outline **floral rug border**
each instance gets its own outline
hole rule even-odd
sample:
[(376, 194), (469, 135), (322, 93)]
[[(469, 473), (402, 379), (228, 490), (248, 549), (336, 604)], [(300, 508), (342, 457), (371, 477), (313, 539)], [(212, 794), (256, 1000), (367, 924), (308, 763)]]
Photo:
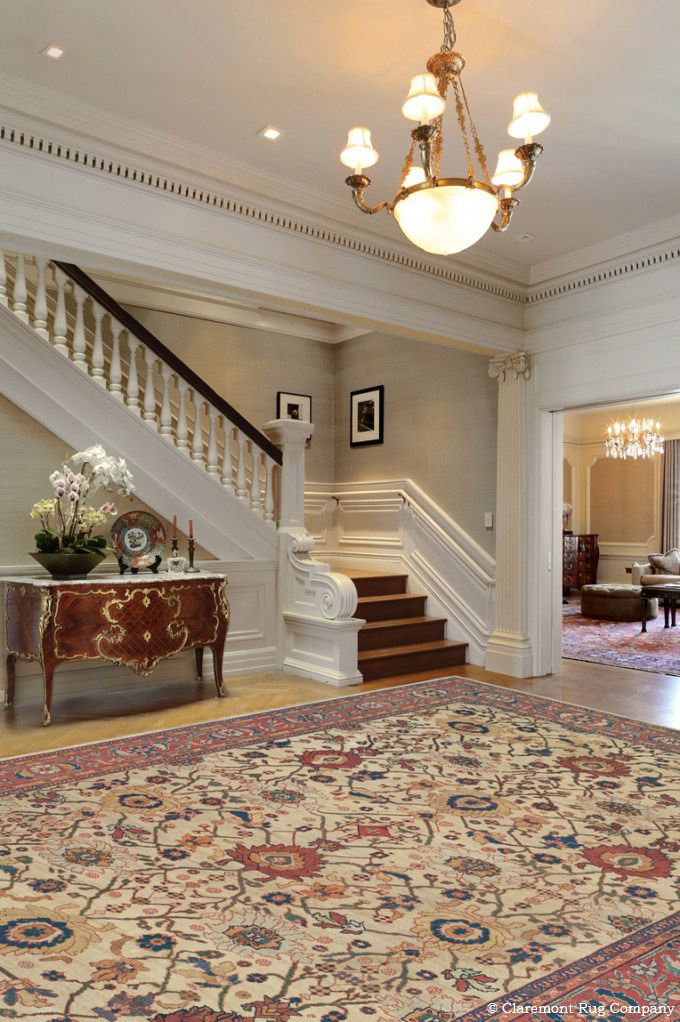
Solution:
[[(640, 963), (671, 952), (680, 946), (680, 911), (670, 916), (652, 923), (586, 956), (511, 991), (495, 997), (493, 1001), (481, 1004), (458, 1018), (458, 1022), (488, 1022), (490, 1015), (489, 1004), (497, 1006), (499, 1001), (526, 1007), (567, 1004), (577, 995), (580, 1003), (597, 1005), (605, 992), (614, 1001), (621, 1000), (624, 990), (629, 997), (636, 977), (631, 970)], [(589, 1013), (579, 1013), (584, 1022), (594, 1017)], [(604, 1019), (611, 1018), (606, 1013)]]
[(380, 717), (417, 712), (444, 705), (453, 699), (482, 702), (508, 711), (539, 716), (575, 731), (605, 734), (630, 743), (647, 744), (670, 752), (677, 751), (680, 735), (670, 729), (609, 714), (603, 712), (456, 676), (444, 678), (236, 717), (149, 732), (145, 734), (91, 743), (0, 760), (0, 794), (11, 794), (122, 770), (148, 765), (149, 757), (161, 757), (168, 762), (191, 761), (222, 749), (278, 740), (337, 726), (347, 727)]

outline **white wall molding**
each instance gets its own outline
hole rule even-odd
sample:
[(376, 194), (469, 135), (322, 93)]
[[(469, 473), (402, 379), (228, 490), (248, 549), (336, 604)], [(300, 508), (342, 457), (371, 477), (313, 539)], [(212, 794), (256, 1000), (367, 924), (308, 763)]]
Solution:
[(410, 271), (424, 274), (509, 301), (521, 304), (525, 299), (523, 288), (460, 268), (444, 260), (438, 261), (420, 254), (412, 247), (403, 247), (350, 233), (345, 229), (266, 207), (262, 204), (223, 194), (197, 182), (192, 183), (162, 172), (138, 166), (133, 160), (120, 161), (74, 146), (33, 134), (2, 123), (0, 127), (0, 141), (4, 146), (28, 150), (33, 155), (68, 164), (89, 172), (108, 176), (130, 185), (159, 192), (167, 196), (198, 204), (287, 232), (298, 234), (340, 248), (404, 267)]
[(495, 563), (493, 558), (410, 479), (334, 484), (308, 482), (305, 493), (306, 518), (310, 532), (319, 537), (318, 546), (337, 571), (360, 567), (373, 570), (402, 571), (409, 574), (412, 587), (428, 594), (428, 613), (447, 618), (447, 637), (468, 642), (470, 662), (483, 664), (493, 616)]
[[(221, 151), (169, 133), (78, 100), (64, 93), (0, 72), (0, 110), (4, 110), (10, 123), (27, 135), (42, 136), (47, 129), (52, 134), (58, 129), (62, 143), (76, 150), (92, 147), (93, 141), (103, 156), (124, 164), (133, 155), (155, 165), (162, 175), (179, 172), (236, 189), (244, 196), (258, 196), (347, 225), (349, 229), (394, 241), (394, 228), (387, 218), (375, 218), (368, 222), (351, 201), (342, 200), (332, 193), (312, 188), (307, 183), (269, 173), (257, 165), (233, 160)], [(506, 256), (474, 249), (448, 262), (470, 271), (502, 278), (509, 282), (524, 284), (529, 282), (529, 269)]]

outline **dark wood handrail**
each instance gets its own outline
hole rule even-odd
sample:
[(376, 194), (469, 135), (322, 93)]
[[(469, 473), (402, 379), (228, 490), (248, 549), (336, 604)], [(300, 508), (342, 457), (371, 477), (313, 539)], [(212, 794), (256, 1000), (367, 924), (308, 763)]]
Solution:
[(103, 289), (86, 273), (74, 264), (54, 260), (54, 265), (67, 275), (70, 279), (116, 319), (121, 325), (138, 339), (215, 408), (220, 413), (251, 440), (277, 464), (282, 465), (282, 452), (271, 441), (228, 402), (218, 394), (176, 355)]

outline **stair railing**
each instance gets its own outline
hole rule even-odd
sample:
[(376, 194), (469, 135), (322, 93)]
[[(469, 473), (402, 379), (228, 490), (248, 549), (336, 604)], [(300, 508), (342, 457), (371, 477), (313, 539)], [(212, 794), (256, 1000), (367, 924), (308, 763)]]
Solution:
[[(157, 432), (272, 526), (275, 522), (275, 469), (282, 464), (282, 452), (262, 433), (75, 264), (18, 254), (8, 259), (0, 251), (0, 301), (87, 376), (106, 389)], [(49, 275), (53, 274), (54, 284), (50, 288)]]

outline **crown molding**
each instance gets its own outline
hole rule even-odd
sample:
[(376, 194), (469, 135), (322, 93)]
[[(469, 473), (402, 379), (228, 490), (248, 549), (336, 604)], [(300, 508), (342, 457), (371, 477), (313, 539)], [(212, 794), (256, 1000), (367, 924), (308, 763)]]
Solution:
[[(25, 122), (19, 130), (41, 134), (47, 128), (52, 135), (58, 127), (63, 144), (79, 147), (95, 142), (101, 154), (125, 165), (131, 156), (152, 161), (167, 170), (203, 177), (224, 186), (235, 187), (252, 199), (266, 199), (282, 203), (290, 210), (323, 217), (343, 226), (396, 245), (395, 236), (388, 220), (374, 218), (368, 231), (366, 216), (358, 212), (351, 201), (344, 202), (331, 194), (270, 173), (255, 165), (234, 160), (221, 152), (103, 109), (6, 73), (0, 72), (0, 108)], [(476, 250), (454, 258), (442, 259), (441, 263), (458, 269), (464, 274), (482, 273), (503, 281), (509, 285), (526, 285), (529, 281), (529, 268), (509, 258)]]
[(96, 153), (3, 124), (0, 128), (0, 145), (22, 150), (38, 158), (65, 163), (87, 172), (110, 177), (128, 186), (153, 190), (167, 197), (195, 203), (286, 232), (290, 232), (386, 262), (457, 285), (462, 289), (478, 291), (500, 299), (521, 305), (525, 303), (525, 289), (485, 276), (481, 276), (456, 268), (451, 262), (434, 260), (418, 254), (413, 248), (388, 246), (368, 237), (363, 238), (321, 221), (317, 222), (274, 209), (268, 209), (242, 199), (210, 190), (196, 180), (192, 183), (167, 176), (154, 169), (137, 165), (130, 161), (124, 163)]
[(632, 255), (642, 255), (646, 249), (672, 247), (673, 243), (680, 243), (680, 214), (613, 237), (593, 245), (564, 255), (555, 259), (536, 264), (530, 268), (529, 285), (531, 290), (553, 283), (576, 274), (584, 274), (607, 263), (629, 259)]

